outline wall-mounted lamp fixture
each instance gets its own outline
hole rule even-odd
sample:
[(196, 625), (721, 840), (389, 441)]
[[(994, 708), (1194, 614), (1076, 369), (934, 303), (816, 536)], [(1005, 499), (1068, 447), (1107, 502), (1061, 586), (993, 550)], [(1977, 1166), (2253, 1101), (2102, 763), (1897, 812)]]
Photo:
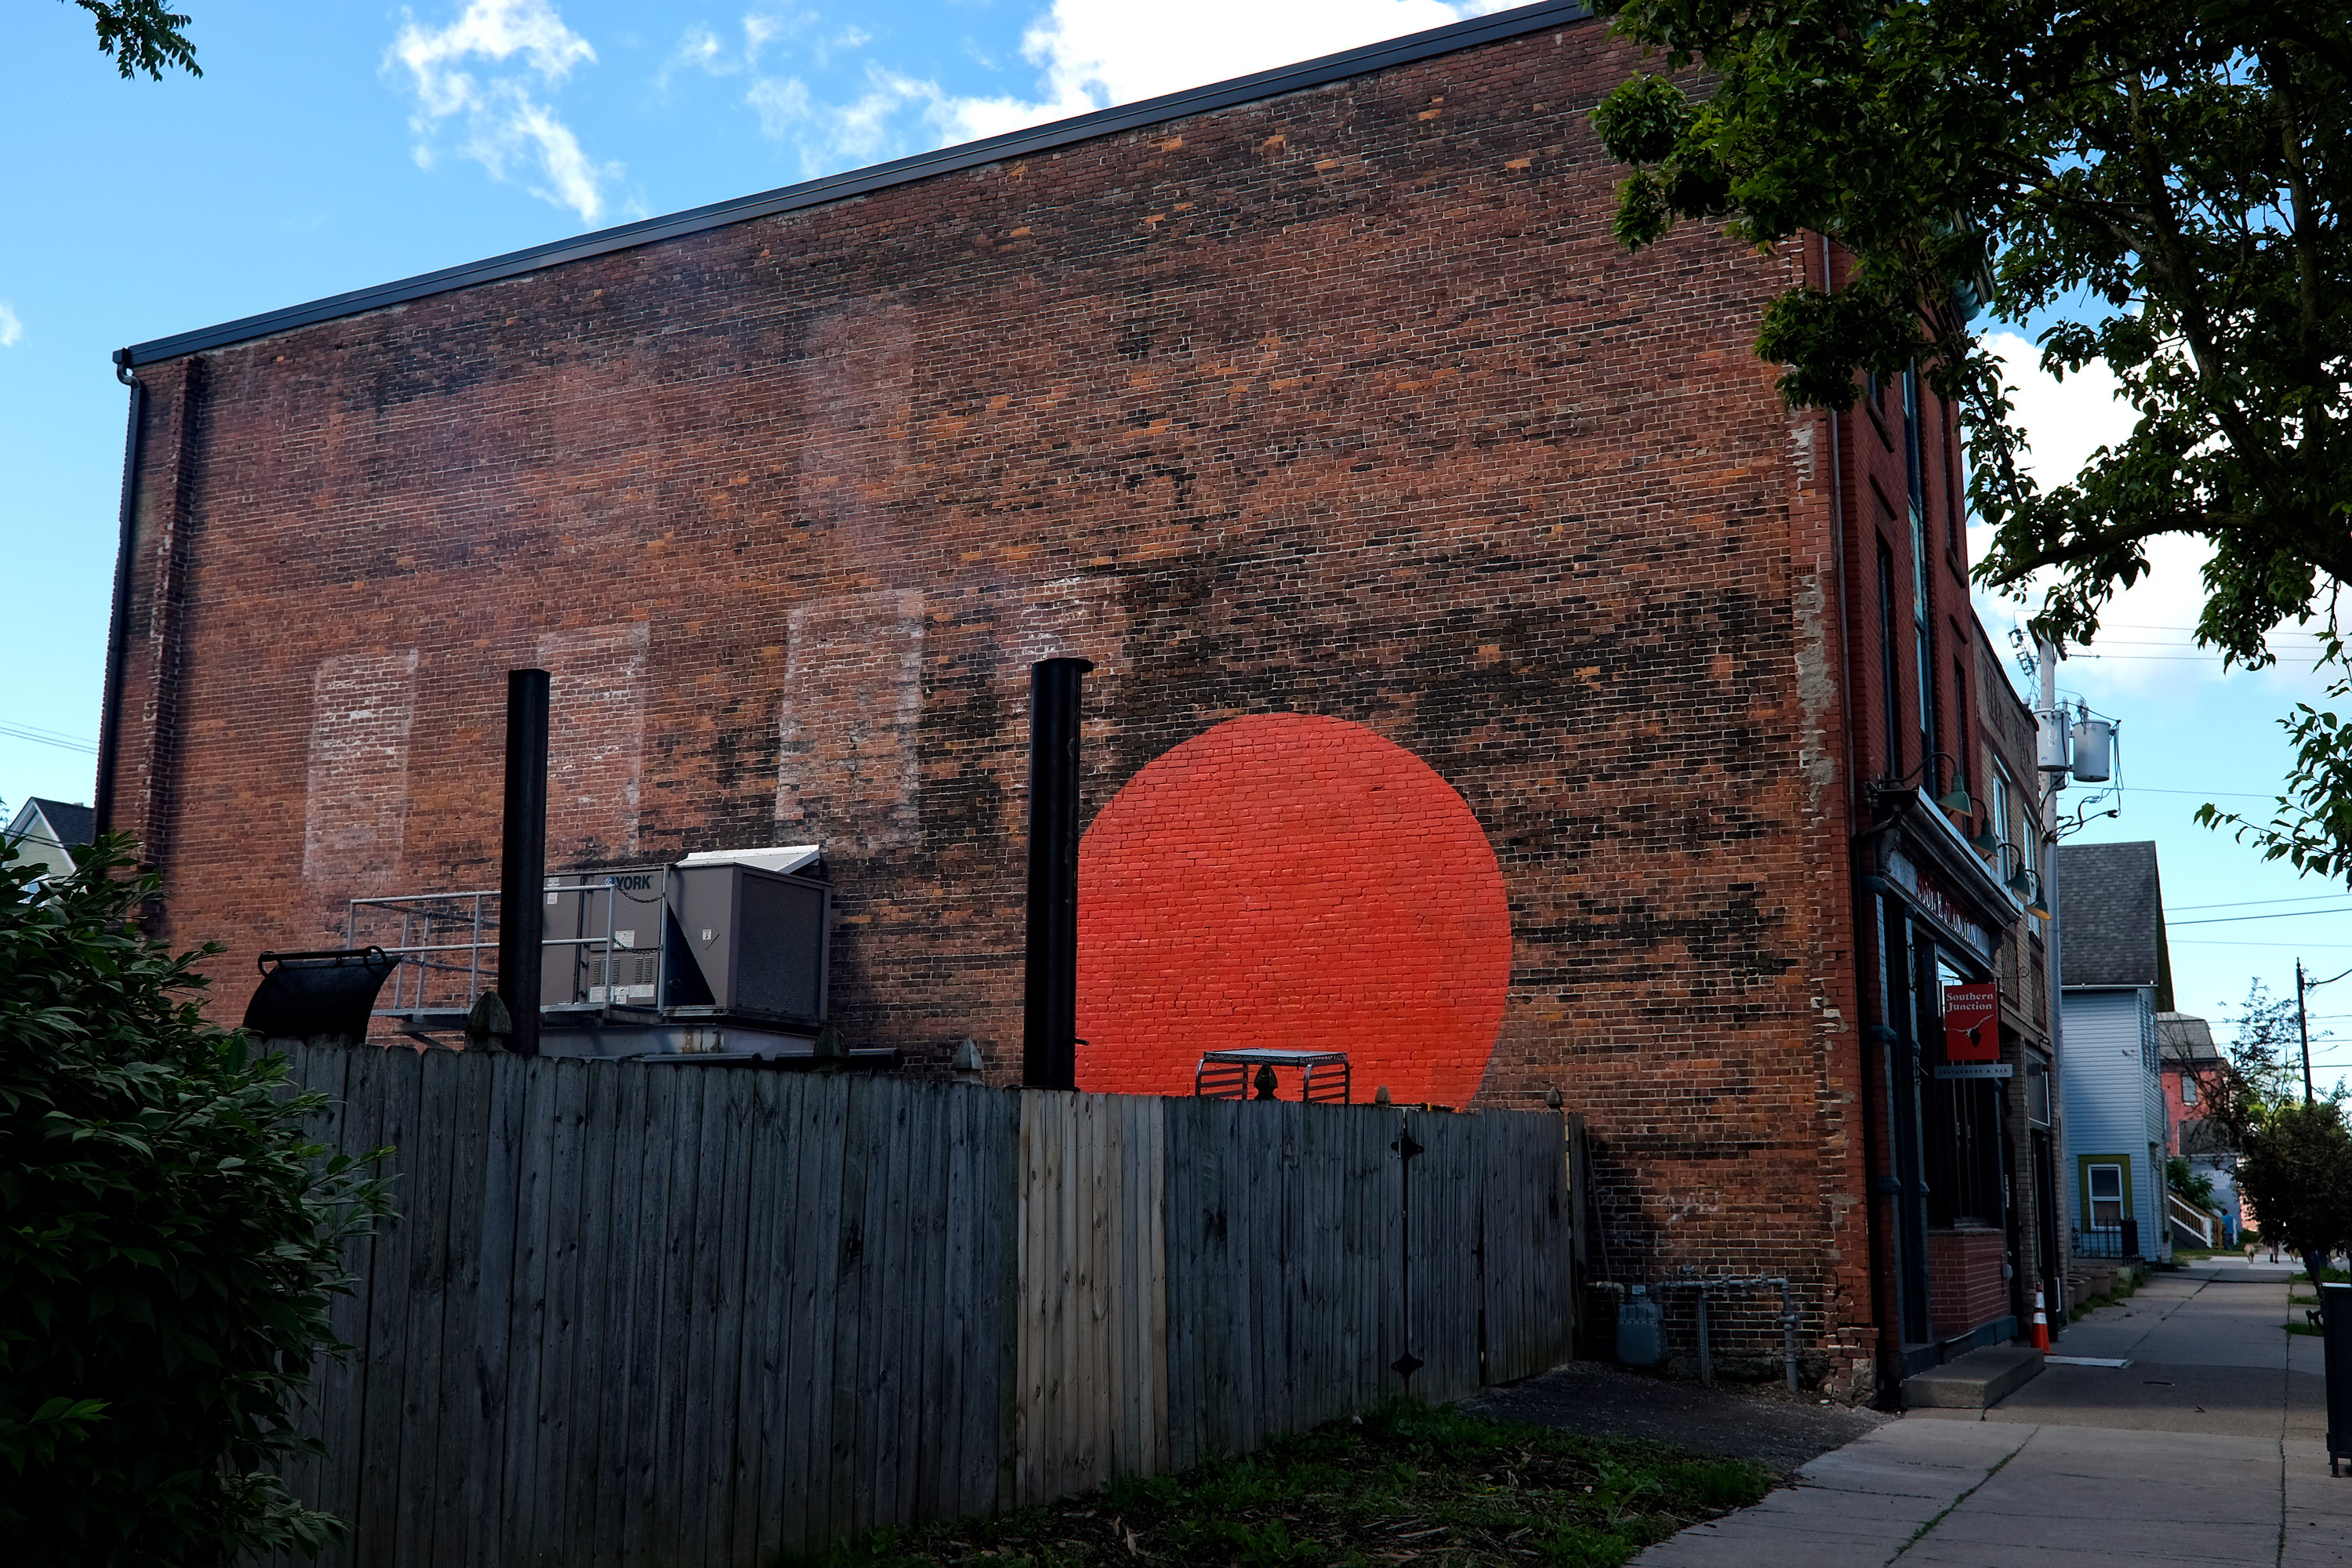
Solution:
[[(1924, 758), (1918, 765), (1898, 778), (1881, 781), (1878, 787), (1890, 792), (1906, 787), (1923, 772), (1930, 769), (1938, 762), (1949, 764), (1955, 781), (1959, 773), (1959, 763), (1948, 753), (1936, 752)], [(1937, 807), (1949, 814), (1962, 816), (1973, 815), (1975, 808), (1974, 802), (1961, 784), (1955, 782), (1950, 789), (1938, 796), (1936, 801)]]

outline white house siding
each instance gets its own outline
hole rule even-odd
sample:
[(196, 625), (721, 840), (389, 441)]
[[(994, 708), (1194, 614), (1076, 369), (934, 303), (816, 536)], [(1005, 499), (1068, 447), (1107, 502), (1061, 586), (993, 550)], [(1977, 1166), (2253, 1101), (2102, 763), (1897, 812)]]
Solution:
[(2080, 1164), (2084, 1156), (2118, 1155), (2129, 1160), (2130, 1215), (2139, 1220), (2144, 1251), (2163, 1244), (2161, 1171), (2148, 1158), (2151, 1142), (2161, 1152), (2168, 1142), (2160, 1073), (2157, 1066), (2154, 995), (2150, 988), (2069, 988), (2062, 995), (2064, 1047), (2062, 1077), (2065, 1108), (2065, 1149), (2059, 1178), (2067, 1194), (2067, 1211), (2075, 1230), (2087, 1229)]

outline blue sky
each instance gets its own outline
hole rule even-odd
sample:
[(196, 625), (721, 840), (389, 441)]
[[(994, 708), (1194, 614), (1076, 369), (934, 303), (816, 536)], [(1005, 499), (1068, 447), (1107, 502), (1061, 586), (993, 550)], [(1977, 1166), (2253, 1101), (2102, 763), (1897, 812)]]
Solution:
[[(203, 79), (123, 82), (99, 54), (80, 10), (29, 0), (10, 7), (1, 44), (18, 68), (0, 111), (19, 218), (0, 231), (0, 542), (10, 568), (0, 628), (0, 799), (89, 798), (114, 544), (124, 401), (107, 358), (116, 347), (436, 268), (1418, 30), (1501, 6), (1427, 0), (1196, 0), (1179, 7), (1111, 0), (911, 0), (866, 5), (628, 5), (566, 0), (477, 0), (407, 5), (188, 3)], [(2180, 1005), (2216, 1016), (2257, 975), (2289, 988), (2298, 952), (2324, 976), (2352, 966), (2352, 898), (2257, 860), (2187, 820), (2201, 800), (2259, 809), (2284, 772), (2288, 750), (2272, 721), (2317, 684), (2300, 670), (2229, 674), (2187, 645), (2197, 600), (2194, 552), (2173, 552), (2113, 616), (2112, 641), (2065, 666), (2063, 685), (2123, 721), (2126, 808), (2082, 838), (2155, 838), (2160, 846)], [(2063, 469), (2115, 426), (2116, 411), (2094, 379), (2052, 387), (2028, 379), (2024, 408), (2047, 468)], [(2348, 1038), (2320, 1059), (2352, 1065), (2352, 979), (2318, 993), (2313, 1010)], [(2010, 609), (1987, 604), (1987, 624), (2005, 628)]]

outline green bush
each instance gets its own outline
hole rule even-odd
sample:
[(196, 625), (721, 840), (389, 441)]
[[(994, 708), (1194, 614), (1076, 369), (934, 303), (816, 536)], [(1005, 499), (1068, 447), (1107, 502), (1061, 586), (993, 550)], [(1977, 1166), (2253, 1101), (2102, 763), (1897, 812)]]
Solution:
[(194, 953), (173, 954), (139, 931), (132, 913), (160, 890), (153, 877), (131, 874), (127, 841), (110, 837), (79, 854), (76, 873), (46, 885), (0, 846), (0, 1537), (12, 1562), (92, 1568), (211, 1568), (247, 1547), (316, 1549), (339, 1532), (338, 1521), (299, 1506), (272, 1472), (278, 1458), (302, 1444), (289, 1423), (317, 1360), (336, 1351), (327, 1316), (332, 1295), (348, 1289), (342, 1247), (384, 1210), (383, 1186), (305, 1138), (303, 1122), (325, 1102), (290, 1089), (282, 1058), (255, 1056), (244, 1037), (204, 1021)]

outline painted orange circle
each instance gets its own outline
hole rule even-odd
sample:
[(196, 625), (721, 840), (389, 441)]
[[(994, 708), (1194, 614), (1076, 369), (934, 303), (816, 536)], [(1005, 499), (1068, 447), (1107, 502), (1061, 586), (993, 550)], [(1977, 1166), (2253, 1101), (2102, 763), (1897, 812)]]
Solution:
[[(1288, 712), (1225, 721), (1152, 761), (1104, 807), (1084, 836), (1080, 859), (1077, 1084), (1096, 1092), (1189, 1094), (1203, 1050), (1253, 1047), (1347, 1051), (1359, 1101), (1384, 1084), (1397, 1101), (1467, 1105), (1480, 1084), (1500, 1026), (1510, 981), (1511, 939), (1507, 898), (1496, 856), (1465, 801), (1423, 760), (1359, 724)], [(1297, 1098), (1297, 1074), (1283, 1073), (1279, 1095)]]

